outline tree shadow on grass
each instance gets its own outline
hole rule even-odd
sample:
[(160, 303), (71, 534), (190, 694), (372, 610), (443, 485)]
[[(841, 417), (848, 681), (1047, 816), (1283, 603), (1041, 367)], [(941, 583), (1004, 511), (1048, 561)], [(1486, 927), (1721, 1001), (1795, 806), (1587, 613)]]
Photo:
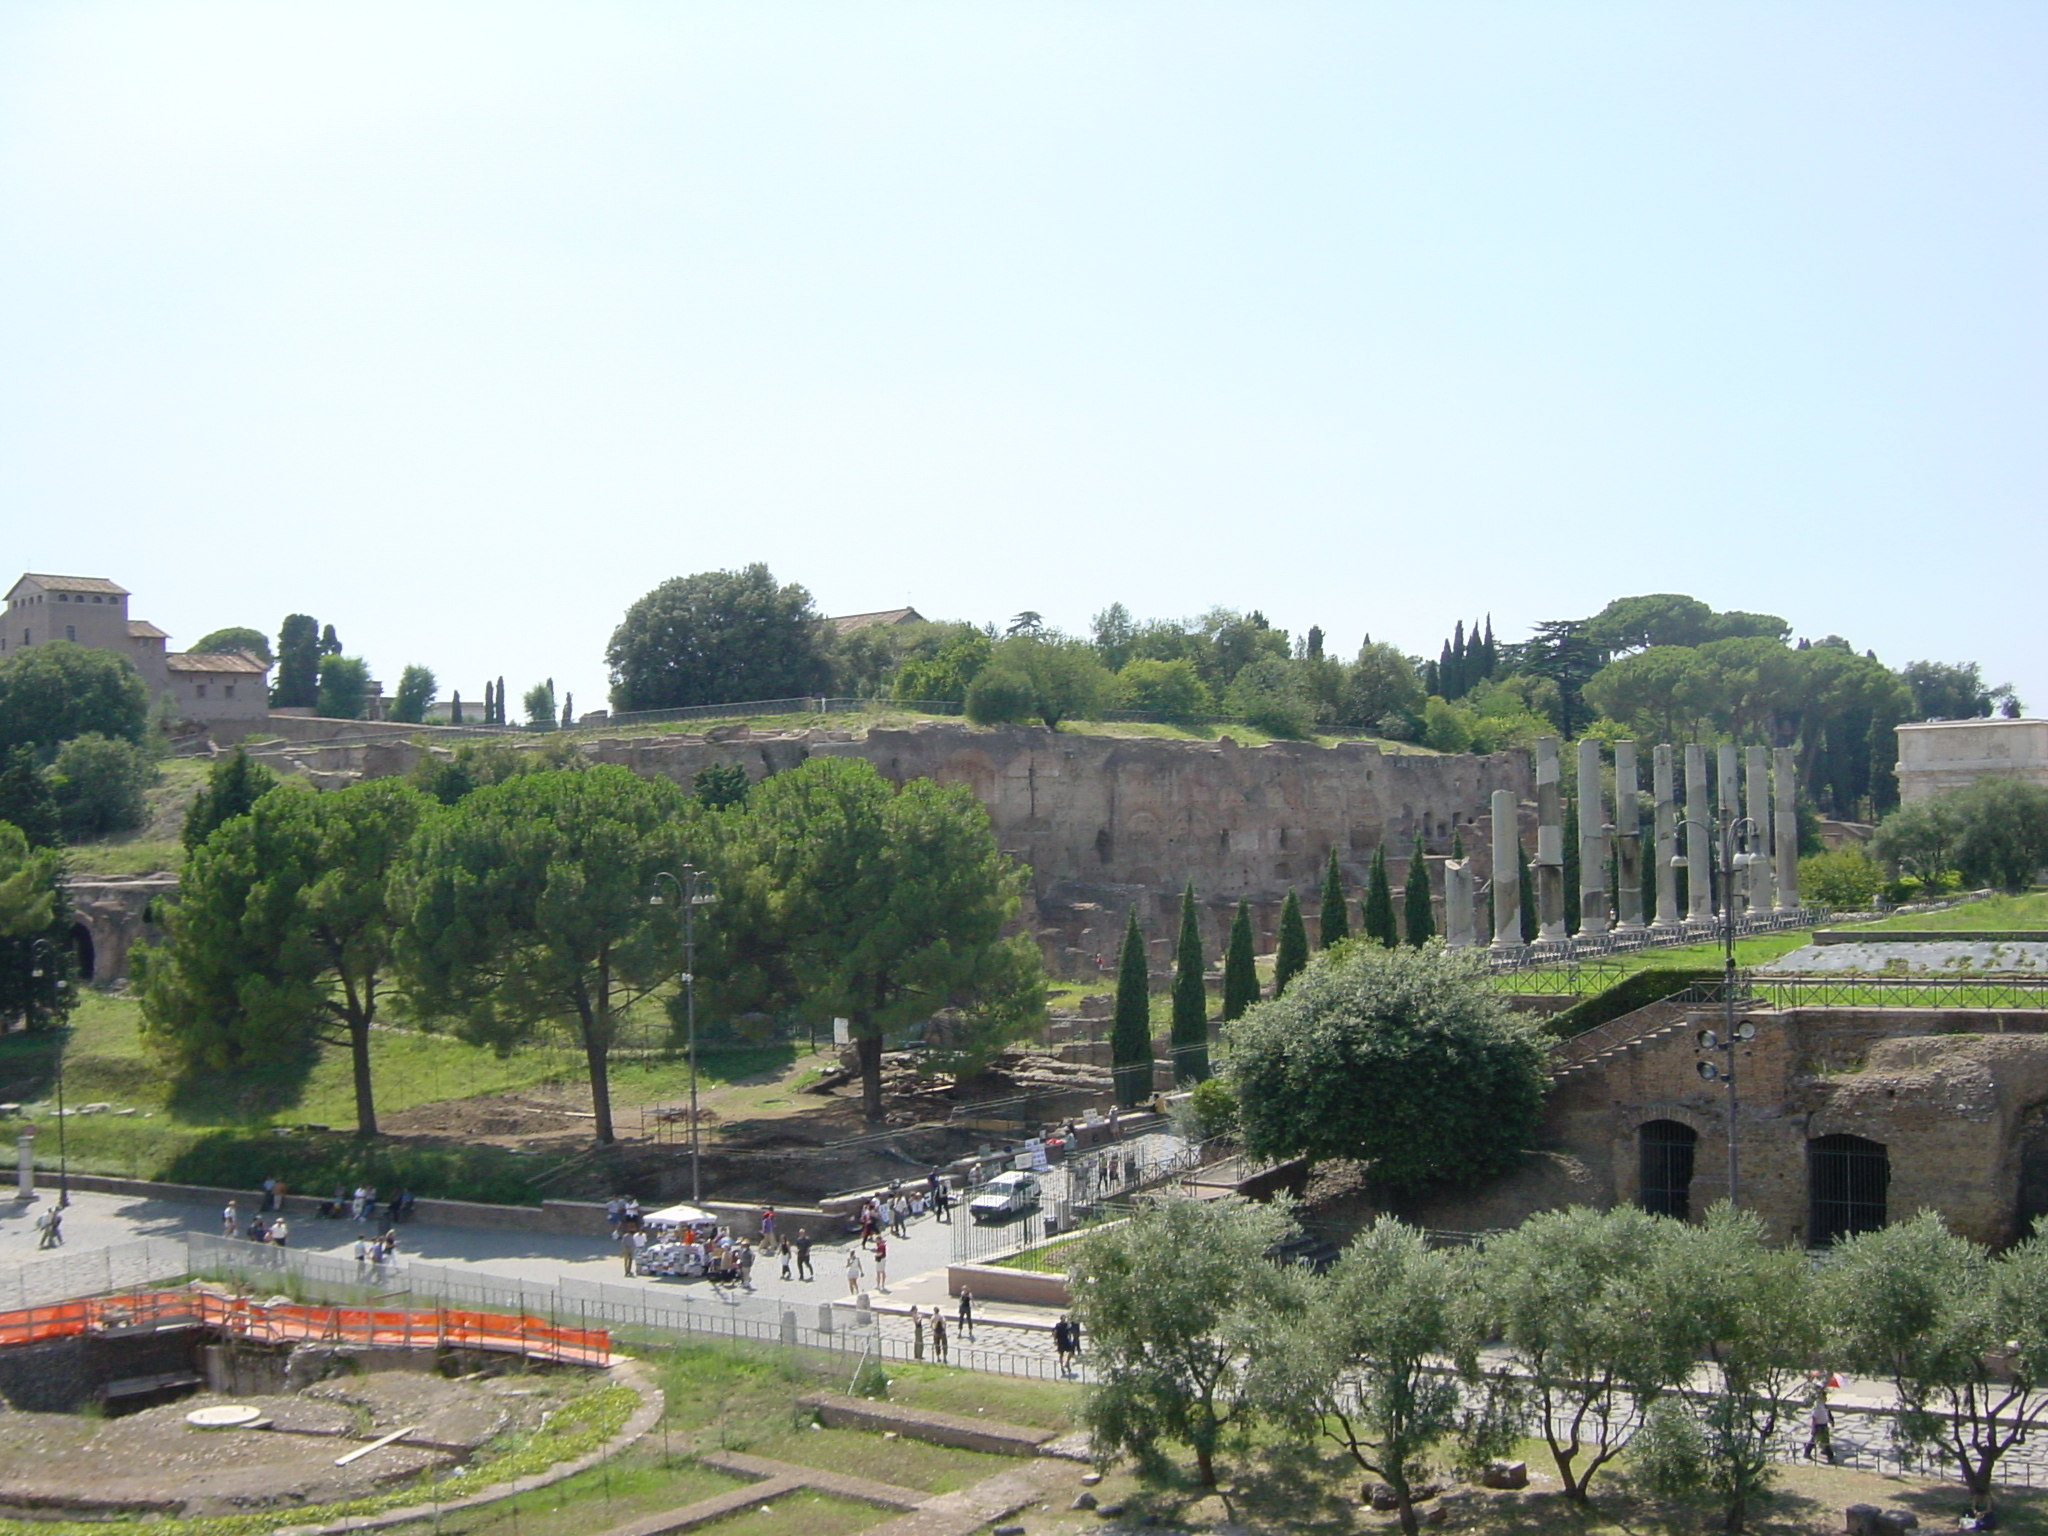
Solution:
[(173, 1079), (165, 1104), (172, 1119), (186, 1125), (248, 1127), (263, 1125), (301, 1101), (320, 1058), (317, 1046), (310, 1045), (286, 1059), (220, 1071), (198, 1071)]

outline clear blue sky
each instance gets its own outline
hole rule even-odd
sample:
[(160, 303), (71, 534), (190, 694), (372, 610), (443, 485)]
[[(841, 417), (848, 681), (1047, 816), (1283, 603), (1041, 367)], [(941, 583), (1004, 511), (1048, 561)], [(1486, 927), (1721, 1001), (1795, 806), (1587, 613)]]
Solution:
[(2048, 491), (2048, 7), (2036, 4), (921, 4), (120, 4), (15, 0), (0, 11), (0, 552), (6, 567), (114, 576), (174, 638), (313, 612), (387, 680), (418, 660), (474, 701), (486, 676), (555, 677), (587, 709), (603, 702), (603, 645), (624, 607), (663, 577), (762, 559), (834, 613), (913, 603), (930, 617), (1002, 618), (1027, 607), (1073, 629), (1115, 599), (1142, 617), (1251, 606), (1348, 651), (1367, 633), (1431, 655), (1455, 619), (1491, 611), (1503, 638), (1633, 592), (1676, 590), (1846, 636), (1889, 661), (1977, 659), (2048, 714), (2040, 609)]

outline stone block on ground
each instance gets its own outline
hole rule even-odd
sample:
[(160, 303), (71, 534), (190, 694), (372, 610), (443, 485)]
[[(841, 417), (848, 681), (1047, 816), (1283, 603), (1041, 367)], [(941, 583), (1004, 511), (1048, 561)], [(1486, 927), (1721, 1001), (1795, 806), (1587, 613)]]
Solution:
[(1529, 1483), (1528, 1471), (1526, 1462), (1498, 1460), (1488, 1463), (1482, 1474), (1481, 1481), (1483, 1486), (1490, 1489), (1517, 1490), (1526, 1488)]

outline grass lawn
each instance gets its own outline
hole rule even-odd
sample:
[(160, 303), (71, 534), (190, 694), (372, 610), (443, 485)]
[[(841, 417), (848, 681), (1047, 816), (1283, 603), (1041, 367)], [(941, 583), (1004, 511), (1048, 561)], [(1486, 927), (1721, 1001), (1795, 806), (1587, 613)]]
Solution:
[(743, 1485), (749, 1480), (718, 1471), (685, 1457), (663, 1457), (659, 1437), (651, 1437), (602, 1466), (577, 1474), (548, 1487), (476, 1509), (449, 1513), (437, 1519), (387, 1528), (411, 1536), (437, 1531), (452, 1536), (579, 1536), (694, 1502)]
[(890, 1440), (877, 1433), (846, 1429), (823, 1429), (814, 1424), (764, 1438), (747, 1447), (752, 1454), (936, 1494), (956, 1491), (1015, 1466), (1014, 1458), (938, 1445), (905, 1438)]
[(2015, 896), (2000, 895), (1931, 913), (1895, 916), (1872, 923), (1854, 925), (1858, 931), (1881, 930), (1957, 930), (2048, 929), (2048, 890), (2038, 890)]

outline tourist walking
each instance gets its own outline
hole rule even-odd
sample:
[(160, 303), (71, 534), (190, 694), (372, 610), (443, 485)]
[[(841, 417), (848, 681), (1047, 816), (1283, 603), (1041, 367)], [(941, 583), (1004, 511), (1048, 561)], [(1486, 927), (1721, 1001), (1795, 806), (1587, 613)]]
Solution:
[(847, 1250), (845, 1271), (850, 1295), (857, 1295), (860, 1290), (864, 1272), (859, 1247), (852, 1247)]
[(781, 1265), (779, 1278), (784, 1281), (792, 1280), (793, 1250), (793, 1244), (784, 1241), (780, 1249), (780, 1257)]
[(892, 1197), (890, 1204), (891, 1223), (894, 1235), (899, 1239), (907, 1238), (907, 1222), (909, 1214), (909, 1201), (906, 1195), (900, 1192)]
[(776, 1218), (774, 1209), (771, 1204), (763, 1209), (759, 1224), (761, 1249), (765, 1252), (773, 1252), (775, 1247), (775, 1224)]
[(54, 1205), (35, 1223), (42, 1233), (38, 1248), (45, 1249), (61, 1246), (63, 1240), (61, 1232), (62, 1213), (60, 1208)]
[(799, 1228), (795, 1241), (798, 1280), (808, 1281), (814, 1279), (811, 1256), (812, 1242), (806, 1228)]
[(1072, 1375), (1079, 1348), (1079, 1327), (1068, 1317), (1064, 1315), (1054, 1324), (1053, 1339), (1062, 1375)]
[(752, 1245), (743, 1239), (738, 1246), (738, 1277), (742, 1288), (749, 1291), (753, 1289), (751, 1278), (752, 1270), (756, 1261), (756, 1253)]
[(1808, 1414), (1809, 1437), (1804, 1448), (1804, 1458), (1810, 1461), (1815, 1458), (1816, 1450), (1831, 1466), (1836, 1461), (1831, 1443), (1832, 1413), (1827, 1399), (1826, 1388), (1817, 1392)]
[(948, 1358), (948, 1342), (946, 1325), (940, 1309), (935, 1304), (933, 1308), (932, 1325), (932, 1337), (934, 1357), (938, 1363), (946, 1363)]
[(275, 1246), (284, 1247), (288, 1244), (289, 1230), (288, 1223), (284, 1215), (280, 1212), (270, 1225), (268, 1240)]
[(237, 1200), (231, 1198), (224, 1208), (222, 1214), (222, 1236), (226, 1238), (236, 1238), (240, 1231), (239, 1213)]
[(354, 1254), (357, 1273), (360, 1278), (368, 1263), (370, 1248), (370, 1244), (367, 1238), (359, 1234), (354, 1246)]
[(922, 1311), (914, 1306), (911, 1311), (911, 1318), (913, 1326), (913, 1358), (917, 1361), (923, 1361), (925, 1357), (925, 1326)]
[(887, 1286), (886, 1264), (887, 1258), (887, 1239), (879, 1232), (876, 1237), (874, 1250), (876, 1281), (877, 1288), (886, 1292)]
[(963, 1287), (959, 1294), (957, 1314), (959, 1326), (963, 1339), (971, 1339), (973, 1335), (973, 1297), (970, 1289)]

